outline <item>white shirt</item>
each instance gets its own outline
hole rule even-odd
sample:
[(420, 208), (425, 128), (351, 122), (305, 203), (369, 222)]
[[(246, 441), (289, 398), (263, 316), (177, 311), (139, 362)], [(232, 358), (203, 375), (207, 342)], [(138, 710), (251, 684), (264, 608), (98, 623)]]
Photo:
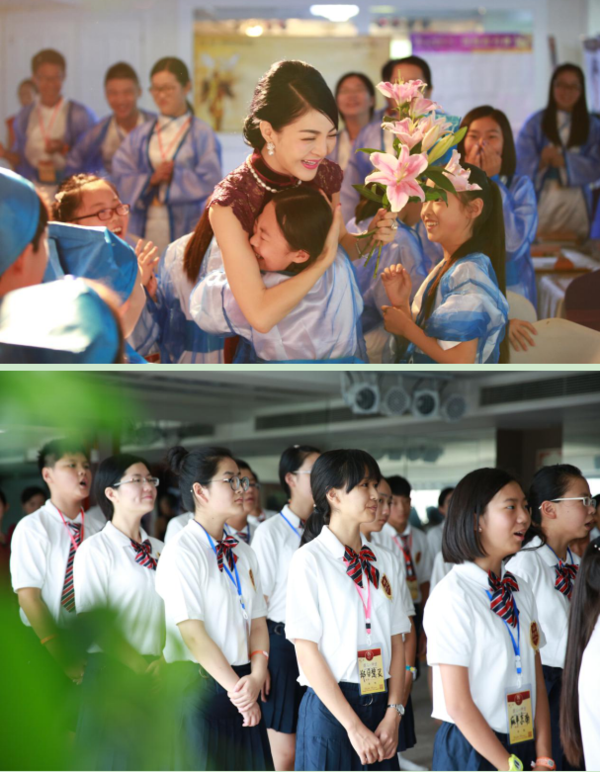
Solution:
[[(320, 535), (293, 554), (290, 568), (287, 594), (286, 637), (293, 642), (297, 639), (315, 642), (337, 682), (359, 683), (357, 652), (366, 645), (365, 611), (355, 583), (347, 574), (344, 559), (345, 547), (325, 525)], [(398, 564), (389, 553), (368, 542), (362, 537), (363, 545), (369, 547), (377, 557), (374, 565), (379, 571), (379, 586), (376, 590), (369, 582), (371, 601), (372, 646), (381, 647), (386, 679), (389, 675), (392, 636), (410, 632), (410, 623), (402, 601), (401, 582)], [(298, 682), (302, 685), (311, 685), (300, 666)], [(367, 603), (367, 587), (363, 578), (363, 598)], [(391, 589), (391, 599), (385, 592), (385, 586)]]
[[(534, 593), (539, 614), (539, 621), (546, 633), (547, 644), (541, 653), (542, 663), (547, 666), (563, 668), (564, 664), (567, 644), (570, 603), (567, 596), (555, 589), (556, 567), (559, 559), (547, 545), (542, 546), (542, 540), (536, 536), (526, 547), (518, 552), (507, 564), (507, 570), (519, 577), (525, 578)], [(567, 557), (567, 562), (578, 566), (581, 560), (575, 553), (570, 552), (572, 560)]]
[(166, 544), (193, 519), (193, 513), (186, 512), (178, 516), (172, 517), (169, 521), (166, 529), (164, 543)]
[(419, 587), (417, 595), (414, 601), (416, 605), (422, 601), (421, 584), (431, 581), (432, 557), (428, 547), (426, 534), (418, 529), (414, 528), (409, 524), (401, 535), (395, 529), (388, 521), (379, 534), (373, 534), (374, 543), (379, 544), (393, 551), (397, 551), (400, 557), (405, 560), (401, 549), (402, 542), (400, 535), (409, 536), (408, 544), (416, 574)]
[[(124, 140), (128, 136), (128, 132), (118, 126), (116, 119), (114, 116), (110, 120), (106, 134), (101, 147), (102, 158), (107, 171), (110, 173), (112, 165), (112, 159), (118, 149)], [(139, 112), (135, 128), (143, 124), (146, 120), (143, 113)]]
[(257, 528), (252, 544), (252, 548), (257, 556), (260, 567), (263, 591), (268, 599), (268, 608), (267, 617), (275, 623), (286, 623), (286, 607), (288, 572), (292, 557), (299, 547), (302, 534), (302, 530), (297, 531), (301, 522), (301, 518), (292, 512), (287, 504), (282, 511), (289, 523), (280, 514), (264, 522)]
[[(58, 510), (48, 499), (44, 505), (35, 512), (22, 518), (17, 525), (12, 538), (10, 564), (13, 588), (15, 592), (25, 588), (41, 588), (41, 596), (56, 624), (60, 627), (66, 627), (74, 615), (61, 605), (61, 600), (68, 558), (72, 542), (70, 536), (73, 532), (62, 520)], [(103, 528), (106, 522), (104, 516), (90, 511), (84, 517), (83, 537), (85, 541)], [(82, 523), (81, 513), (71, 521), (65, 516), (66, 522)], [(25, 625), (31, 626), (22, 609), (20, 609), (21, 618)]]
[(442, 538), (445, 521), (430, 528), (426, 533), (429, 550), (433, 560), (437, 554), (442, 550)]
[[(31, 112), (27, 129), (27, 136), (25, 148), (25, 155), (28, 161), (33, 167), (37, 167), (41, 161), (52, 161), (56, 169), (63, 170), (67, 162), (65, 156), (58, 152), (47, 154), (45, 147), (45, 138), (52, 140), (63, 140), (65, 136), (67, 127), (67, 114), (69, 102), (64, 97), (58, 106), (48, 107), (41, 104), (37, 97), (37, 104)], [(40, 117), (44, 127), (43, 131), (40, 123)]]
[[(219, 571), (217, 560), (206, 533), (195, 520), (191, 520), (165, 547), (158, 565), (156, 575), (156, 590), (164, 600), (165, 608), (167, 637), (164, 653), (166, 662), (183, 661), (197, 661), (183, 642), (178, 624), (188, 620), (198, 620), (203, 622), (207, 633), (220, 649), (230, 665), (243, 665), (249, 662), (249, 643), (236, 588), (225, 570)], [(240, 541), (233, 549), (238, 558), (236, 566), (249, 621), (266, 616), (266, 605), (260, 580), (258, 562), (252, 548)]]
[(225, 532), (229, 535), (232, 536), (240, 541), (245, 541), (245, 538), (248, 538), (247, 544), (251, 544), (256, 531), (257, 527), (248, 521), (247, 525), (241, 532), (237, 531), (232, 527), (229, 524), (225, 523), (224, 528)]
[[(454, 565), (454, 569), (436, 585), (424, 610), (424, 628), (428, 639), (427, 662), (433, 669), (433, 717), (454, 724), (446, 708), (439, 664), (468, 667), (471, 696), (487, 723), (495, 732), (508, 733), (505, 702), (505, 688), (517, 689), (517, 676), (513, 646), (504, 621), (490, 609), (488, 574), (473, 562)], [(519, 591), (513, 593), (519, 611), (520, 627), (520, 646), (522, 665), (522, 688), (529, 684), (532, 691), (532, 707), (535, 714), (535, 652), (531, 643), (531, 624), (535, 621), (538, 627), (540, 649), (545, 643), (544, 633), (540, 625), (534, 596), (525, 579), (517, 578)], [(517, 639), (517, 628), (511, 630)]]
[(430, 591), (451, 571), (455, 564), (445, 562), (441, 551), (436, 554), (436, 555), (433, 561), (433, 565), (430, 583)]
[[(136, 552), (132, 546), (130, 538), (117, 529), (111, 522), (107, 522), (103, 530), (86, 540), (77, 551), (74, 563), (74, 583), (77, 614), (100, 608), (107, 608), (116, 613), (116, 625), (127, 641), (142, 655), (160, 656), (164, 642), (164, 604), (155, 590), (156, 571), (136, 563)], [(160, 540), (150, 537), (140, 526), (141, 542), (149, 538), (152, 548), (151, 556), (158, 560), (164, 545)], [(94, 653), (102, 650), (95, 643), (89, 650)]]
[(600, 713), (598, 709), (598, 696), (600, 692), (600, 669), (597, 665), (600, 661), (600, 617), (596, 622), (595, 628), (585, 649), (582, 658), (578, 682), (579, 704), (579, 716), (585, 765), (586, 770), (600, 769)]
[(396, 565), (400, 578), (400, 592), (404, 609), (408, 617), (414, 617), (416, 612), (414, 605), (406, 579), (406, 570), (404, 560), (400, 557), (398, 553), (387, 547), (380, 545), (376, 545), (378, 554), (383, 551), (389, 554)]
[(262, 510), (260, 517), (253, 515), (248, 515), (248, 522), (256, 527), (270, 518), (275, 516), (279, 513), (271, 510)]

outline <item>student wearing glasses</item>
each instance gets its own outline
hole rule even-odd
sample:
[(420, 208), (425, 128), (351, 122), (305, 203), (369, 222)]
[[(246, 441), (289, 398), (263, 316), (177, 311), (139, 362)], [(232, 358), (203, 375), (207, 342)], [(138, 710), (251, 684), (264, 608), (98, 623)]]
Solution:
[(265, 770), (273, 768), (268, 739), (258, 701), (267, 673), (269, 642), (266, 621), (266, 608), (256, 555), (246, 543), (224, 533), (225, 522), (243, 514), (243, 494), (249, 479), (240, 476), (239, 467), (227, 449), (216, 447), (200, 448), (188, 453), (183, 447), (174, 447), (168, 453), (169, 466), (178, 475), (183, 506), (195, 516), (166, 545), (158, 566), (156, 590), (165, 602), (167, 636), (164, 657), (180, 674), (184, 685), (180, 704), (181, 714), (174, 717), (182, 735), (175, 747), (172, 769), (194, 769)]
[(243, 513), (238, 516), (230, 518), (225, 525), (226, 532), (239, 540), (245, 541), (245, 543), (250, 544), (252, 540), (258, 524), (250, 522), (249, 516), (255, 507), (255, 498), (257, 495), (260, 487), (253, 472), (246, 461), (239, 459), (235, 459), (239, 469), (241, 476), (248, 479), (248, 486), (243, 495)]
[(527, 497), (532, 515), (532, 524), (525, 540), (526, 545), (507, 563), (507, 569), (527, 581), (535, 595), (541, 625), (546, 634), (546, 645), (541, 651), (542, 668), (549, 700), (552, 738), (552, 756), (558, 770), (568, 770), (576, 768), (569, 765), (561, 745), (559, 719), (562, 680), (568, 636), (572, 593), (578, 574), (580, 559), (568, 546), (572, 541), (586, 537), (594, 526), (595, 502), (591, 497), (589, 485), (579, 469), (567, 464), (542, 467), (535, 475)]

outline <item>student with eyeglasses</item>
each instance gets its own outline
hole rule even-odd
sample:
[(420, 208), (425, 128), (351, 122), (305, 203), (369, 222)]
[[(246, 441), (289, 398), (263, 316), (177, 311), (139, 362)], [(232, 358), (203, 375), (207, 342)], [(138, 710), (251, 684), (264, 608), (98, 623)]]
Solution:
[(265, 724), (262, 719), (258, 699), (266, 677), (269, 649), (265, 602), (256, 555), (247, 544), (225, 533), (224, 526), (229, 519), (243, 514), (243, 493), (248, 487), (248, 478), (243, 477), (230, 451), (220, 447), (204, 447), (188, 452), (183, 447), (173, 447), (168, 454), (169, 467), (178, 475), (183, 506), (195, 516), (166, 545), (158, 566), (156, 590), (165, 602), (167, 637), (163, 658), (180, 674), (183, 689), (178, 714), (172, 718), (181, 735), (175, 746), (171, 769), (271, 770), (273, 766)]
[(286, 605), (288, 573), (292, 557), (300, 545), (306, 522), (312, 512), (314, 504), (311, 488), (311, 470), (320, 453), (317, 448), (307, 445), (296, 445), (283, 451), (279, 464), (279, 478), (288, 502), (277, 515), (267, 520), (258, 527), (252, 545), (260, 566), (263, 590), (267, 604), (267, 618), (271, 654), (267, 678), (261, 698), (261, 705), (267, 728), (276, 770), (293, 770), (295, 761), (296, 731), (300, 704), (305, 688), (298, 683), (299, 671), (293, 644), (286, 639)]
[(591, 496), (588, 482), (577, 467), (567, 464), (542, 467), (535, 475), (528, 494), (528, 502), (531, 509), (532, 523), (525, 540), (526, 545), (507, 563), (507, 569), (528, 582), (536, 597), (540, 623), (546, 635), (546, 645), (541, 651), (542, 666), (550, 707), (552, 742), (552, 756), (556, 766), (548, 769), (568, 770), (576, 768), (569, 765), (561, 745), (559, 723), (559, 712), (573, 589), (577, 580), (580, 558), (569, 546), (572, 541), (586, 537), (594, 526), (595, 503)]
[(242, 515), (230, 518), (225, 525), (225, 529), (228, 535), (231, 535), (238, 539), (250, 544), (258, 525), (250, 522), (249, 517), (250, 513), (254, 510), (256, 498), (260, 487), (248, 463), (240, 459), (235, 459), (242, 477), (248, 479), (248, 487), (244, 490), (243, 503), (243, 511)]
[[(105, 459), (99, 466), (95, 479), (95, 492), (98, 503), (108, 521), (102, 530), (82, 543), (75, 556), (74, 567), (75, 607), (78, 615), (84, 615), (89, 619), (92, 638), (82, 685), (82, 702), (76, 734), (76, 746), (87, 769), (136, 769), (139, 747), (147, 730), (132, 718), (125, 723), (96, 699), (104, 680), (111, 677), (134, 684), (137, 690), (149, 689), (142, 677), (156, 669), (164, 643), (164, 603), (155, 590), (156, 570), (163, 543), (147, 534), (141, 524), (142, 517), (154, 508), (159, 480), (150, 474), (147, 463), (140, 457), (128, 454), (118, 454)], [(110, 612), (112, 625), (107, 624), (102, 612)]]
[(250, 525), (256, 527), (269, 518), (279, 514), (271, 510), (266, 510), (262, 507), (260, 491), (261, 487), (260, 481), (256, 472), (248, 466), (241, 462), (242, 470), (249, 480), (249, 487), (244, 496), (244, 506), (248, 513), (248, 521)]

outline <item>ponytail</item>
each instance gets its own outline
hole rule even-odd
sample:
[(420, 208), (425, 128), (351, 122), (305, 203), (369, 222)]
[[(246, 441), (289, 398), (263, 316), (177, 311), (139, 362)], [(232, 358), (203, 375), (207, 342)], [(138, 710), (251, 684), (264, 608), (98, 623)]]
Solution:
[(210, 199), (206, 205), (191, 237), (187, 244), (184, 252), (183, 265), (184, 272), (191, 284), (196, 284), (200, 271), (204, 257), (213, 238), (214, 234), (209, 217), (209, 213)]
[(303, 546), (319, 536), (324, 526), (329, 524), (330, 513), (324, 514), (319, 508), (315, 508), (306, 521), (304, 526), (304, 530), (301, 539), (300, 546)]

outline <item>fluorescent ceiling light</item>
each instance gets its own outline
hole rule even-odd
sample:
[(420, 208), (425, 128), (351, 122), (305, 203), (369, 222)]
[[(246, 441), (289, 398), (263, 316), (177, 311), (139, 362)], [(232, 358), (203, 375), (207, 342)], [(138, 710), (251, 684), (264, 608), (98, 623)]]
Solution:
[(357, 15), (361, 9), (356, 5), (339, 5), (311, 5), (310, 10), (311, 14), (315, 16), (320, 16), (325, 18), (332, 22), (346, 22)]

